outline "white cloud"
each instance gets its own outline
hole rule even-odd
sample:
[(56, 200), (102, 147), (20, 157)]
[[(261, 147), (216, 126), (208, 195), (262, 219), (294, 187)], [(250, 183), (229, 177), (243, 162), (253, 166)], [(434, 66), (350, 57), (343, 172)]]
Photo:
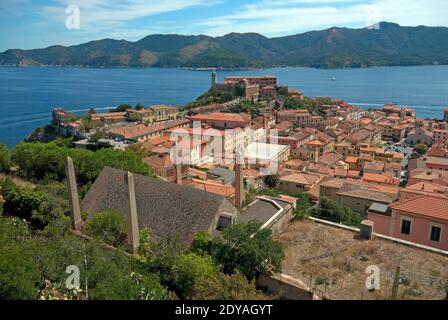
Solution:
[(81, 24), (80, 32), (87, 33), (95, 33), (114, 32), (119, 29), (137, 31), (126, 25), (137, 19), (148, 17), (170, 12), (178, 11), (195, 6), (209, 6), (217, 3), (218, 1), (202, 0), (128, 0), (119, 2), (111, 0), (56, 0), (57, 4), (40, 8), (39, 13), (48, 19), (60, 23), (62, 28), (67, 15), (64, 9), (69, 5), (74, 5), (78, 6), (80, 10)]
[(448, 1), (444, 0), (373, 0), (369, 1), (359, 0), (262, 0), (256, 3), (242, 6), (236, 10), (234, 14), (220, 16), (199, 21), (196, 26), (204, 33), (212, 35), (221, 35), (231, 32), (257, 32), (272, 36), (296, 33), (336, 26), (352, 26), (365, 27), (376, 22), (387, 21), (409, 26), (424, 25), (436, 26), (443, 25), (448, 25), (448, 19), (446, 15), (448, 11)]

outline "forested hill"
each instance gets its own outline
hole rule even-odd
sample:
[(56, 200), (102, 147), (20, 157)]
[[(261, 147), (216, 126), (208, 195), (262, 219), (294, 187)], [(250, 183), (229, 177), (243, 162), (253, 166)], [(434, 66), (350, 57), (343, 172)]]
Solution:
[(354, 29), (333, 27), (329, 29), (282, 37), (271, 38), (255, 33), (231, 33), (221, 37), (169, 35), (151, 35), (135, 42), (123, 40), (104, 39), (74, 46), (54, 46), (42, 49), (25, 50), (11, 49), (0, 54), (0, 65), (7, 66), (70, 66), (93, 67), (171, 67), (204, 68), (210, 67), (223, 68), (252, 68), (282, 66), (301, 66), (323, 68), (418, 65), (441, 64), (448, 65), (448, 27), (403, 27), (397, 24), (384, 22), (379, 24), (379, 29), (371, 28)]

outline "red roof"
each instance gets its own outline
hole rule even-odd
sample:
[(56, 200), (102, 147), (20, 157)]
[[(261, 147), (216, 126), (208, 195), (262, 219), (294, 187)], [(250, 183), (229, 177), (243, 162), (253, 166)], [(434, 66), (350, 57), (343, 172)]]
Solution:
[(191, 120), (204, 121), (221, 121), (238, 122), (247, 124), (250, 123), (250, 116), (246, 114), (225, 113), (219, 112), (213, 112), (215, 113), (208, 114), (204, 114), (196, 115), (191, 117)]
[(410, 213), (422, 215), (444, 220), (448, 220), (448, 199), (440, 197), (436, 197), (427, 195), (423, 195), (413, 198), (397, 202), (390, 205), (392, 209), (403, 211)]

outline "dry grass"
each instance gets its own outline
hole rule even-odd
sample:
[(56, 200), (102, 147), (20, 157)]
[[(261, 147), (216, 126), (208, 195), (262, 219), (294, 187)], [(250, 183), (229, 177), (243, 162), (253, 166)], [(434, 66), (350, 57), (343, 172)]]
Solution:
[(9, 175), (4, 173), (0, 173), (0, 182), (5, 178), (9, 177), (17, 186), (23, 187), (27, 187), (31, 189), (33, 189), (37, 186), (36, 185), (24, 179), (13, 175)]
[[(385, 240), (376, 239), (369, 241), (363, 241), (355, 239), (356, 233), (316, 223), (309, 220), (292, 222), (283, 233), (277, 237), (285, 246), (285, 260), (283, 264), (283, 273), (300, 279), (308, 285), (316, 289), (317, 293), (323, 292), (331, 299), (389, 299), (396, 267), (400, 266), (402, 270), (402, 282), (399, 287), (399, 299), (442, 299), (446, 298), (448, 287), (448, 258), (443, 256), (422, 250), (409, 247)], [(368, 274), (364, 272), (368, 265), (377, 265), (380, 269), (381, 286), (379, 290), (371, 291), (367, 290), (365, 283)], [(319, 256), (330, 252), (334, 255), (302, 263), (301, 259)]]

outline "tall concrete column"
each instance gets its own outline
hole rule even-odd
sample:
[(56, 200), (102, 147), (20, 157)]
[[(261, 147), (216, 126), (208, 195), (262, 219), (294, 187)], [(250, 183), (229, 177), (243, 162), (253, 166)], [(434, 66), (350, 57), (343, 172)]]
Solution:
[(182, 164), (180, 163), (174, 165), (175, 169), (176, 182), (178, 185), (182, 185)]
[(69, 196), (69, 201), (71, 216), (72, 228), (77, 231), (81, 231), (83, 223), (81, 216), (81, 212), (78, 193), (73, 161), (70, 157), (67, 157), (65, 163), (66, 175), (67, 181), (67, 185)]
[(128, 188), (128, 200), (126, 216), (127, 232), (127, 242), (130, 249), (132, 253), (137, 253), (139, 249), (140, 240), (139, 233), (138, 221), (137, 212), (137, 208), (135, 192), (134, 179), (133, 174), (127, 171), (126, 177), (126, 181)]
[(235, 166), (235, 206), (239, 209), (243, 208), (245, 196), (244, 185), (244, 178), (243, 174), (244, 162), (244, 157), (242, 149), (241, 148), (237, 150), (236, 149)]

